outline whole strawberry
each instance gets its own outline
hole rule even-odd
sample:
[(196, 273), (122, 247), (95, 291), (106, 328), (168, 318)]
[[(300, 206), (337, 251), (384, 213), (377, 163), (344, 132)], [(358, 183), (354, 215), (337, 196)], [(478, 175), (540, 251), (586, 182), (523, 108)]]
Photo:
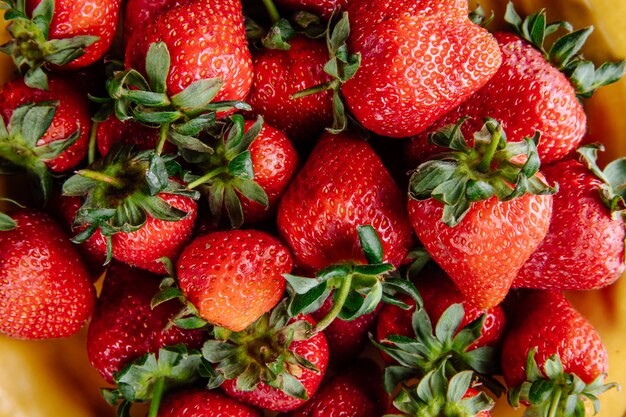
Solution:
[(394, 137), (405, 137), (417, 134), (442, 115), (462, 102), (486, 83), (498, 69), (501, 61), (500, 51), (494, 38), (485, 30), (469, 20), (467, 3), (455, 0), (439, 1), (419, 1), (372, 2), (365, 0), (352, 0), (347, 8), (351, 31), (347, 44), (351, 52), (361, 54), (361, 65), (355, 75), (343, 85), (342, 92), (348, 107), (358, 121), (366, 128), (380, 135)]
[(371, 225), (382, 242), (384, 261), (397, 266), (404, 260), (412, 241), (411, 231), (402, 194), (376, 154), (367, 143), (350, 132), (337, 135), (325, 134), (320, 140), (303, 167), (285, 193), (279, 204), (277, 221), (280, 234), (292, 249), (297, 265), (307, 271), (317, 271), (330, 265), (347, 261), (365, 261), (356, 226)]
[(65, 69), (77, 69), (92, 64), (104, 56), (112, 44), (118, 21), (121, 0), (28, 0), (26, 1), (4, 1), (11, 12), (7, 29), (13, 38), (4, 47), (4, 51), (12, 56), (19, 72), (24, 75), (26, 84), (34, 88), (48, 89), (44, 68), (55, 67)]
[(172, 392), (164, 398), (159, 410), (158, 417), (261, 417), (262, 415), (260, 411), (248, 405), (239, 402), (217, 391), (212, 391), (203, 387), (199, 388), (184, 389)]
[(435, 261), (446, 271), (469, 303), (481, 309), (493, 307), (503, 300), (519, 270), (541, 242), (547, 233), (552, 212), (552, 191), (538, 174), (540, 164), (534, 140), (528, 139), (522, 143), (507, 143), (501, 125), (489, 119), (483, 129), (474, 136), (475, 146), (470, 148), (460, 131), (462, 121), (431, 136), (432, 141), (443, 147), (449, 147), (451, 151), (423, 164), (411, 175), (409, 213), (417, 236)]
[(61, 227), (52, 219), (44, 213), (32, 210), (23, 209), (10, 214), (17, 226), (11, 230), (0, 232), (0, 332), (15, 338), (26, 339), (41, 339), (66, 337), (77, 333), (90, 316), (94, 308), (95, 294), (89, 275), (76, 251)]
[(606, 350), (593, 326), (577, 311), (573, 308), (559, 291), (522, 291), (514, 297), (511, 304), (513, 317), (502, 347), (502, 368), (505, 380), (509, 388), (509, 401), (514, 407), (522, 403), (530, 407), (530, 411), (542, 414), (550, 410), (556, 410), (557, 415), (574, 415), (572, 410), (584, 410), (583, 398), (592, 400), (597, 413), (597, 396), (615, 384), (604, 384), (608, 367)]
[(244, 330), (252, 323), (275, 306), (282, 297), (285, 287), (285, 281), (282, 275), (292, 270), (292, 258), (287, 248), (277, 239), (267, 233), (253, 230), (231, 230), (211, 233), (196, 238), (183, 251), (176, 265), (181, 290), (198, 311), (199, 316), (210, 323), (238, 332)]
[[(549, 230), (542, 243), (523, 266), (513, 283), (513, 287), (565, 290), (585, 290), (604, 287), (613, 283), (621, 276), (626, 268), (624, 257), (624, 243), (625, 233), (622, 212), (624, 208), (624, 180), (625, 158), (619, 159), (609, 164), (603, 173), (596, 164), (598, 145), (589, 145), (578, 150), (581, 161), (570, 159), (546, 166), (543, 171), (548, 181), (559, 183), (559, 191), (554, 197), (554, 206)], [(567, 236), (567, 245), (563, 244), (563, 236)]]

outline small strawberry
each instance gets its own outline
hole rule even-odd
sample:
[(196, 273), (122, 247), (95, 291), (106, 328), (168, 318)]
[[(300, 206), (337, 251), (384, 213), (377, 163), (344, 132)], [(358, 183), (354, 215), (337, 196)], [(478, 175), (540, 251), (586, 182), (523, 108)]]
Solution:
[(275, 306), (282, 297), (285, 287), (285, 281), (282, 275), (292, 270), (292, 260), (289, 251), (280, 241), (267, 233), (253, 230), (232, 230), (212, 233), (195, 238), (183, 251), (176, 265), (180, 288), (187, 299), (196, 307), (199, 316), (210, 323), (238, 332), (244, 330), (252, 323)]
[(5, 126), (0, 133), (0, 158), (8, 161), (12, 164), (26, 169), (38, 178), (45, 198), (49, 196), (51, 189), (51, 173), (60, 173), (76, 167), (86, 157), (91, 126), (91, 119), (87, 97), (82, 93), (67, 79), (56, 77), (50, 77), (48, 91), (28, 87), (21, 79), (4, 84), (0, 90), (0, 112)]
[(370, 146), (353, 134), (343, 133), (338, 135), (325, 134), (318, 143), (303, 167), (289, 186), (279, 204), (277, 221), (280, 234), (292, 249), (297, 265), (307, 271), (318, 271), (332, 264), (356, 261), (364, 263), (365, 259), (357, 232), (357, 226), (371, 225), (381, 239), (385, 262), (398, 266), (407, 254), (412, 241), (410, 223), (406, 213), (402, 193)]
[(474, 136), (475, 147), (470, 147), (460, 132), (462, 121), (431, 136), (432, 141), (442, 147), (449, 147), (451, 151), (421, 165), (411, 176), (409, 212), (417, 236), (435, 261), (446, 271), (469, 303), (481, 309), (493, 307), (503, 300), (519, 270), (541, 242), (547, 233), (552, 212), (552, 190), (547, 186), (538, 172), (540, 164), (536, 149), (536, 140), (527, 139), (522, 143), (507, 143), (501, 124), (489, 119), (483, 129)]
[(216, 339), (205, 342), (202, 352), (205, 359), (214, 364), (214, 372), (208, 387), (221, 386), (228, 395), (246, 403), (268, 410), (285, 412), (293, 410), (306, 402), (317, 390), (325, 373), (328, 361), (328, 350), (326, 340), (322, 332), (311, 336), (311, 329), (315, 322), (308, 316), (290, 318), (286, 313), (286, 303), (280, 303), (273, 311), (262, 316), (254, 323), (241, 332), (232, 332), (222, 328), (215, 328), (214, 332)]
[(501, 62), (500, 52), (493, 36), (469, 20), (467, 2), (457, 0), (416, 2), (411, 0), (373, 3), (367, 0), (352, 0), (347, 9), (351, 31), (346, 44), (350, 51), (361, 56), (361, 64), (355, 75), (343, 84), (341, 90), (349, 109), (357, 120), (366, 128), (380, 135), (394, 137), (405, 137), (417, 134), (446, 112), (458, 105), (487, 82), (495, 73)]
[[(548, 233), (542, 243), (523, 266), (513, 283), (513, 287), (565, 290), (585, 290), (604, 287), (616, 281), (626, 269), (624, 240), (625, 236), (623, 215), (624, 211), (624, 172), (626, 172), (626, 158), (621, 158), (611, 163), (602, 172), (596, 164), (598, 145), (589, 145), (578, 150), (581, 161), (573, 159), (558, 162), (544, 168), (543, 172), (548, 180), (559, 183), (559, 193), (555, 194), (553, 212)], [(567, 245), (563, 244), (564, 236), (567, 241)]]
[(0, 232), (0, 332), (15, 338), (26, 339), (41, 339), (67, 337), (78, 332), (93, 311), (95, 299), (95, 292), (88, 274), (78, 254), (60, 226), (44, 213), (23, 209), (10, 213), (16, 227), (11, 230)]
[(200, 348), (207, 336), (205, 332), (200, 330), (185, 330), (175, 326), (171, 326), (170, 322), (180, 310), (180, 304), (174, 300), (151, 307), (152, 298), (159, 292), (159, 277), (148, 272), (119, 263), (114, 261), (107, 271), (100, 297), (88, 329), (87, 342), (87, 351), (91, 364), (107, 382), (114, 383), (117, 375), (128, 364), (145, 354), (158, 352), (160, 348), (181, 343), (191, 348)]
[(166, 396), (160, 406), (158, 417), (261, 417), (262, 415), (260, 411), (248, 405), (239, 402), (223, 394), (216, 391), (211, 391), (205, 388), (193, 388), (175, 391)]
[(502, 368), (505, 380), (509, 388), (509, 402), (516, 407), (521, 403), (529, 407), (528, 411), (538, 415), (547, 415), (548, 410), (555, 410), (553, 415), (572, 416), (585, 414), (584, 398), (591, 400), (596, 410), (599, 406), (597, 396), (616, 384), (604, 384), (608, 367), (607, 352), (593, 326), (577, 311), (572, 307), (562, 294), (556, 291), (524, 291), (516, 295), (511, 326), (506, 334), (502, 348)]
[(26, 85), (35, 88), (48, 89), (44, 68), (57, 67), (64, 69), (76, 69), (84, 67), (97, 61), (107, 52), (113, 41), (117, 25), (121, 0), (39, 0), (15, 1), (5, 0), (1, 7), (8, 10), (5, 17), (9, 22), (7, 30), (13, 38), (1, 49), (12, 57), (19, 72), (23, 74)]
[(234, 115), (228, 123), (218, 122), (216, 129), (219, 133), (211, 139), (210, 144), (214, 150), (214, 154), (206, 154), (204, 158), (195, 158), (193, 171), (202, 175), (186, 175), (185, 180), (189, 181), (188, 188), (197, 188), (207, 195), (210, 208), (214, 218), (218, 223), (224, 211), (228, 214), (232, 227), (239, 227), (243, 224), (253, 224), (269, 219), (275, 211), (278, 200), (286, 188), (297, 167), (298, 156), (292, 144), (283, 133), (264, 123), (260, 117), (256, 122), (243, 120), (240, 115)]

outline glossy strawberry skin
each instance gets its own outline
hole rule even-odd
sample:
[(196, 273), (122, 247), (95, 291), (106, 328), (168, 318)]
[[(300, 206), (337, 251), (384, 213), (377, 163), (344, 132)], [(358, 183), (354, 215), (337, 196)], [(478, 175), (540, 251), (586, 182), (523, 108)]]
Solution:
[(277, 0), (276, 3), (295, 11), (300, 11), (304, 10), (310, 12), (326, 19), (329, 19), (334, 11), (339, 9), (344, 11), (350, 0)]
[(405, 137), (419, 133), (444, 114), (462, 102), (486, 83), (497, 70), (502, 60), (497, 43), (490, 33), (469, 21), (467, 17), (467, 3), (462, 4), (458, 1), (431, 1), (417, 2), (406, 0), (390, 2), (372, 2), (365, 0), (353, 0), (348, 8), (352, 32), (348, 40), (348, 47), (352, 53), (360, 53), (362, 57), (361, 65), (355, 76), (343, 85), (342, 92), (349, 108), (359, 122), (368, 129), (382, 136)]
[(216, 391), (212, 391), (202, 387), (175, 391), (165, 397), (159, 408), (158, 417), (261, 417), (262, 415), (260, 411), (250, 406), (241, 403), (223, 394)]
[(52, 76), (48, 76), (49, 91), (32, 88), (25, 85), (21, 78), (3, 85), (0, 91), (0, 112), (6, 125), (17, 107), (28, 103), (59, 100), (59, 104), (51, 125), (37, 145), (43, 145), (57, 140), (64, 139), (80, 129), (80, 135), (76, 142), (54, 159), (45, 161), (49, 169), (53, 172), (64, 172), (78, 165), (86, 155), (88, 146), (90, 130), (92, 125), (87, 96), (78, 89), (75, 84), (64, 78)]
[(135, 32), (129, 41), (126, 49), (125, 62), (126, 67), (143, 71), (145, 67), (145, 58), (150, 44), (161, 40), (167, 45), (171, 59), (171, 69), (166, 82), (168, 95), (175, 95), (198, 79), (222, 77), (224, 84), (213, 101), (234, 100), (244, 100), (252, 82), (252, 62), (245, 35), (241, 3), (237, 0), (214, 1), (208, 0), (199, 1), (182, 1), (160, 14), (152, 21)]
[(125, 44), (126, 44), (136, 29), (146, 25), (146, 24), (155, 19), (158, 14), (179, 3), (179, 0), (127, 0), (124, 7), (123, 24), (123, 33)]
[(209, 322), (236, 332), (241, 331), (275, 306), (282, 296), (286, 285), (282, 274), (292, 272), (292, 258), (287, 248), (277, 239), (267, 233), (251, 230), (232, 230), (221, 232), (215, 232), (196, 238), (183, 251), (176, 265), (181, 289), (185, 295), (197, 308), (200, 316)]
[(600, 188), (603, 183), (580, 162), (570, 159), (544, 167), (543, 171), (549, 181), (559, 183), (559, 191), (554, 197), (554, 208), (548, 233), (542, 243), (523, 266), (513, 283), (513, 287), (565, 290), (587, 290), (604, 287), (613, 283), (621, 276), (626, 268), (624, 257), (624, 223), (621, 219), (613, 220), (609, 210), (600, 198)]
[(322, 41), (301, 37), (297, 37), (289, 41), (291, 48), (287, 50), (264, 49), (253, 56), (254, 72), (254, 80), (246, 101), (251, 105), (253, 113), (262, 115), (269, 124), (286, 133), (290, 140), (296, 144), (310, 142), (318, 137), (324, 128), (331, 125), (333, 120), (332, 94), (328, 91), (296, 99), (289, 97), (294, 93), (329, 81), (330, 77), (323, 72), (324, 65), (329, 58), (326, 46)]
[[(546, 61), (541, 52), (537, 50), (530, 44), (516, 35), (508, 33), (495, 33), (504, 61), (499, 70), (488, 83), (459, 106), (438, 120), (428, 131), (432, 131), (447, 124), (456, 123), (461, 117), (470, 116), (461, 129), (469, 137), (468, 133), (479, 131), (485, 117), (491, 117), (501, 122), (507, 134), (507, 140), (511, 142), (520, 142), (526, 137), (532, 137), (536, 131), (542, 132), (538, 148), (541, 161), (545, 164), (561, 159), (573, 151), (581, 142), (586, 130), (586, 116), (573, 87), (565, 75)], [(425, 159), (431, 154), (439, 151), (436, 147), (427, 144), (427, 132), (409, 141), (408, 151), (410, 162), (414, 163)]]
[(397, 266), (403, 261), (412, 242), (410, 223), (406, 213), (402, 194), (378, 157), (367, 143), (349, 133), (344, 133), (337, 135), (325, 134), (320, 140), (302, 169), (286, 191), (279, 205), (277, 220), (279, 232), (292, 249), (297, 265), (305, 270), (316, 271), (329, 265), (346, 261), (365, 262), (356, 229), (359, 225), (372, 225), (381, 239), (384, 252), (384, 260)]
[(446, 271), (469, 303), (481, 309), (485, 309), (498, 305), (505, 297), (519, 270), (541, 242), (547, 233), (552, 212), (552, 195), (525, 195), (506, 202), (501, 202), (495, 197), (473, 203), (465, 217), (454, 227), (448, 226), (441, 221), (443, 204), (431, 198), (423, 201), (409, 200), (409, 214), (416, 234), (434, 260)]
[[(267, 194), (269, 204), (267, 208), (247, 198), (240, 196), (246, 224), (254, 224), (270, 218), (275, 212), (278, 201), (286, 189), (289, 182), (295, 173), (298, 165), (298, 155), (294, 147), (285, 134), (264, 122), (263, 127), (249, 149), (251, 153), (254, 175), (254, 180)], [(247, 120), (243, 126), (247, 130), (255, 123)]]
[(529, 351), (533, 348), (537, 348), (535, 359), (542, 372), (545, 361), (552, 355), (559, 354), (565, 373), (574, 373), (588, 384), (608, 370), (608, 356), (598, 334), (589, 321), (576, 311), (559, 291), (525, 291), (519, 296), (514, 307), (511, 325), (505, 337), (502, 347), (502, 367), (506, 383), (510, 387), (519, 387), (526, 379), (526, 363)]
[(114, 374), (122, 370), (126, 364), (147, 353), (157, 352), (161, 347), (179, 344), (183, 344), (190, 348), (200, 348), (206, 337), (205, 331), (199, 330), (183, 330), (175, 326), (165, 329), (169, 321), (184, 306), (174, 299), (151, 309), (150, 304), (152, 297), (158, 293), (160, 278), (145, 271), (114, 262), (107, 272), (99, 300), (88, 329), (87, 340), (87, 354), (92, 365), (107, 382), (114, 383)]
[[(310, 361), (317, 368), (319, 372), (315, 372), (307, 369), (302, 369), (302, 373), (297, 378), (301, 382), (310, 398), (315, 394), (326, 372), (329, 357), (327, 341), (323, 333), (318, 333), (306, 340), (291, 342), (290, 350)], [(228, 395), (241, 401), (266, 410), (285, 412), (293, 410), (305, 403), (307, 401), (293, 397), (262, 382), (252, 391), (245, 392), (236, 389), (236, 380), (226, 380), (221, 386)], [(314, 325), (315, 321), (309, 316), (301, 317)]]
[[(120, 143), (133, 146), (137, 150), (148, 150), (155, 149), (159, 140), (159, 131), (155, 128), (151, 128), (141, 124), (130, 121), (123, 122), (116, 118), (114, 114), (98, 124), (97, 129), (96, 136), (98, 151), (103, 158), (108, 154), (112, 146), (116, 143)], [(171, 153), (175, 152), (175, 147), (167, 141), (164, 146), (164, 153)]]
[(44, 339), (70, 336), (78, 332), (93, 311), (95, 300), (95, 292), (88, 273), (76, 251), (61, 227), (46, 214), (32, 210), (23, 209), (11, 214), (18, 225), (14, 230), (0, 232), (0, 332), (14, 338), (27, 339)]
[[(84, 67), (97, 61), (108, 51), (113, 41), (117, 27), (121, 4), (121, 0), (54, 0), (54, 12), (48, 35), (48, 39), (64, 39), (82, 35), (97, 36), (98, 40), (86, 48), (84, 55), (63, 66), (63, 69), (72, 70)], [(27, 10), (31, 13), (42, 0), (26, 0)]]

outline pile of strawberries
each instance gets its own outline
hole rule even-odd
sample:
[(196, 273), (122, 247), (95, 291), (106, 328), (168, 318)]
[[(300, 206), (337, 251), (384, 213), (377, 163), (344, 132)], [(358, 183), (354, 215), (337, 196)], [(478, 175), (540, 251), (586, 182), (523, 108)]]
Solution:
[[(270, 411), (293, 417), (488, 416), (496, 396), (506, 394), (512, 407), (527, 406), (527, 416), (582, 416), (607, 388), (607, 354), (594, 328), (563, 296), (562, 290), (591, 290), (613, 284), (624, 272), (626, 158), (600, 168), (596, 163), (601, 144), (586, 145), (586, 116), (581, 102), (597, 88), (616, 81), (624, 74), (624, 62), (595, 66), (578, 53), (592, 28), (575, 30), (566, 22), (548, 23), (544, 10), (522, 19), (510, 3), (505, 17), (511, 32), (488, 32), (489, 17), (481, 10), (470, 11), (466, 0), (281, 0), (260, 2), (233, 0), (3, 0), (11, 40), (1, 49), (14, 58), (17, 77), (0, 88), (0, 163), (7, 182), (23, 184), (22, 199), (0, 218), (0, 332), (18, 339), (66, 338), (88, 325), (87, 350), (91, 363), (110, 385), (102, 394), (125, 417), (134, 402), (150, 402), (149, 417), (259, 416)], [(104, 276), (98, 296), (93, 284)]]

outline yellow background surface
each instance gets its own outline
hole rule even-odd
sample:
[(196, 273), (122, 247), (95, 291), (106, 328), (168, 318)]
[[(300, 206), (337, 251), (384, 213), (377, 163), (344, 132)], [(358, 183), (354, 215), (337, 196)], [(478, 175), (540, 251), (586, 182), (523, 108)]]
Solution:
[[(69, 339), (36, 342), (12, 340), (0, 335), (0, 417), (50, 417), (63, 416), (80, 417), (113, 416), (112, 411), (99, 396), (98, 388), (104, 383), (88, 363), (85, 348), (85, 331)], [(514, 3), (522, 15), (543, 7), (547, 7), (549, 20), (565, 19), (578, 28), (594, 24), (595, 30), (585, 50), (586, 56), (597, 62), (626, 59), (626, 0), (519, 0)], [(571, 301), (595, 326), (601, 335), (609, 353), (609, 380), (617, 382), (626, 388), (626, 279), (604, 290), (581, 293), (567, 293)], [(607, 151), (603, 157), (604, 162), (626, 154), (626, 79), (602, 89), (585, 103), (589, 119), (589, 135), (605, 144)], [(626, 393), (612, 390), (602, 396), (599, 417), (622, 417), (626, 415)], [(493, 412), (494, 417), (520, 416), (522, 410), (514, 411), (500, 400)], [(0, 83), (6, 81), (12, 72), (11, 60), (0, 55)], [(492, 0), (480, 2), (487, 9), (491, 8), (501, 17), (507, 1)], [(0, 44), (6, 40), (6, 34), (0, 33)], [(3, 185), (0, 181), (0, 195), (4, 195)]]

